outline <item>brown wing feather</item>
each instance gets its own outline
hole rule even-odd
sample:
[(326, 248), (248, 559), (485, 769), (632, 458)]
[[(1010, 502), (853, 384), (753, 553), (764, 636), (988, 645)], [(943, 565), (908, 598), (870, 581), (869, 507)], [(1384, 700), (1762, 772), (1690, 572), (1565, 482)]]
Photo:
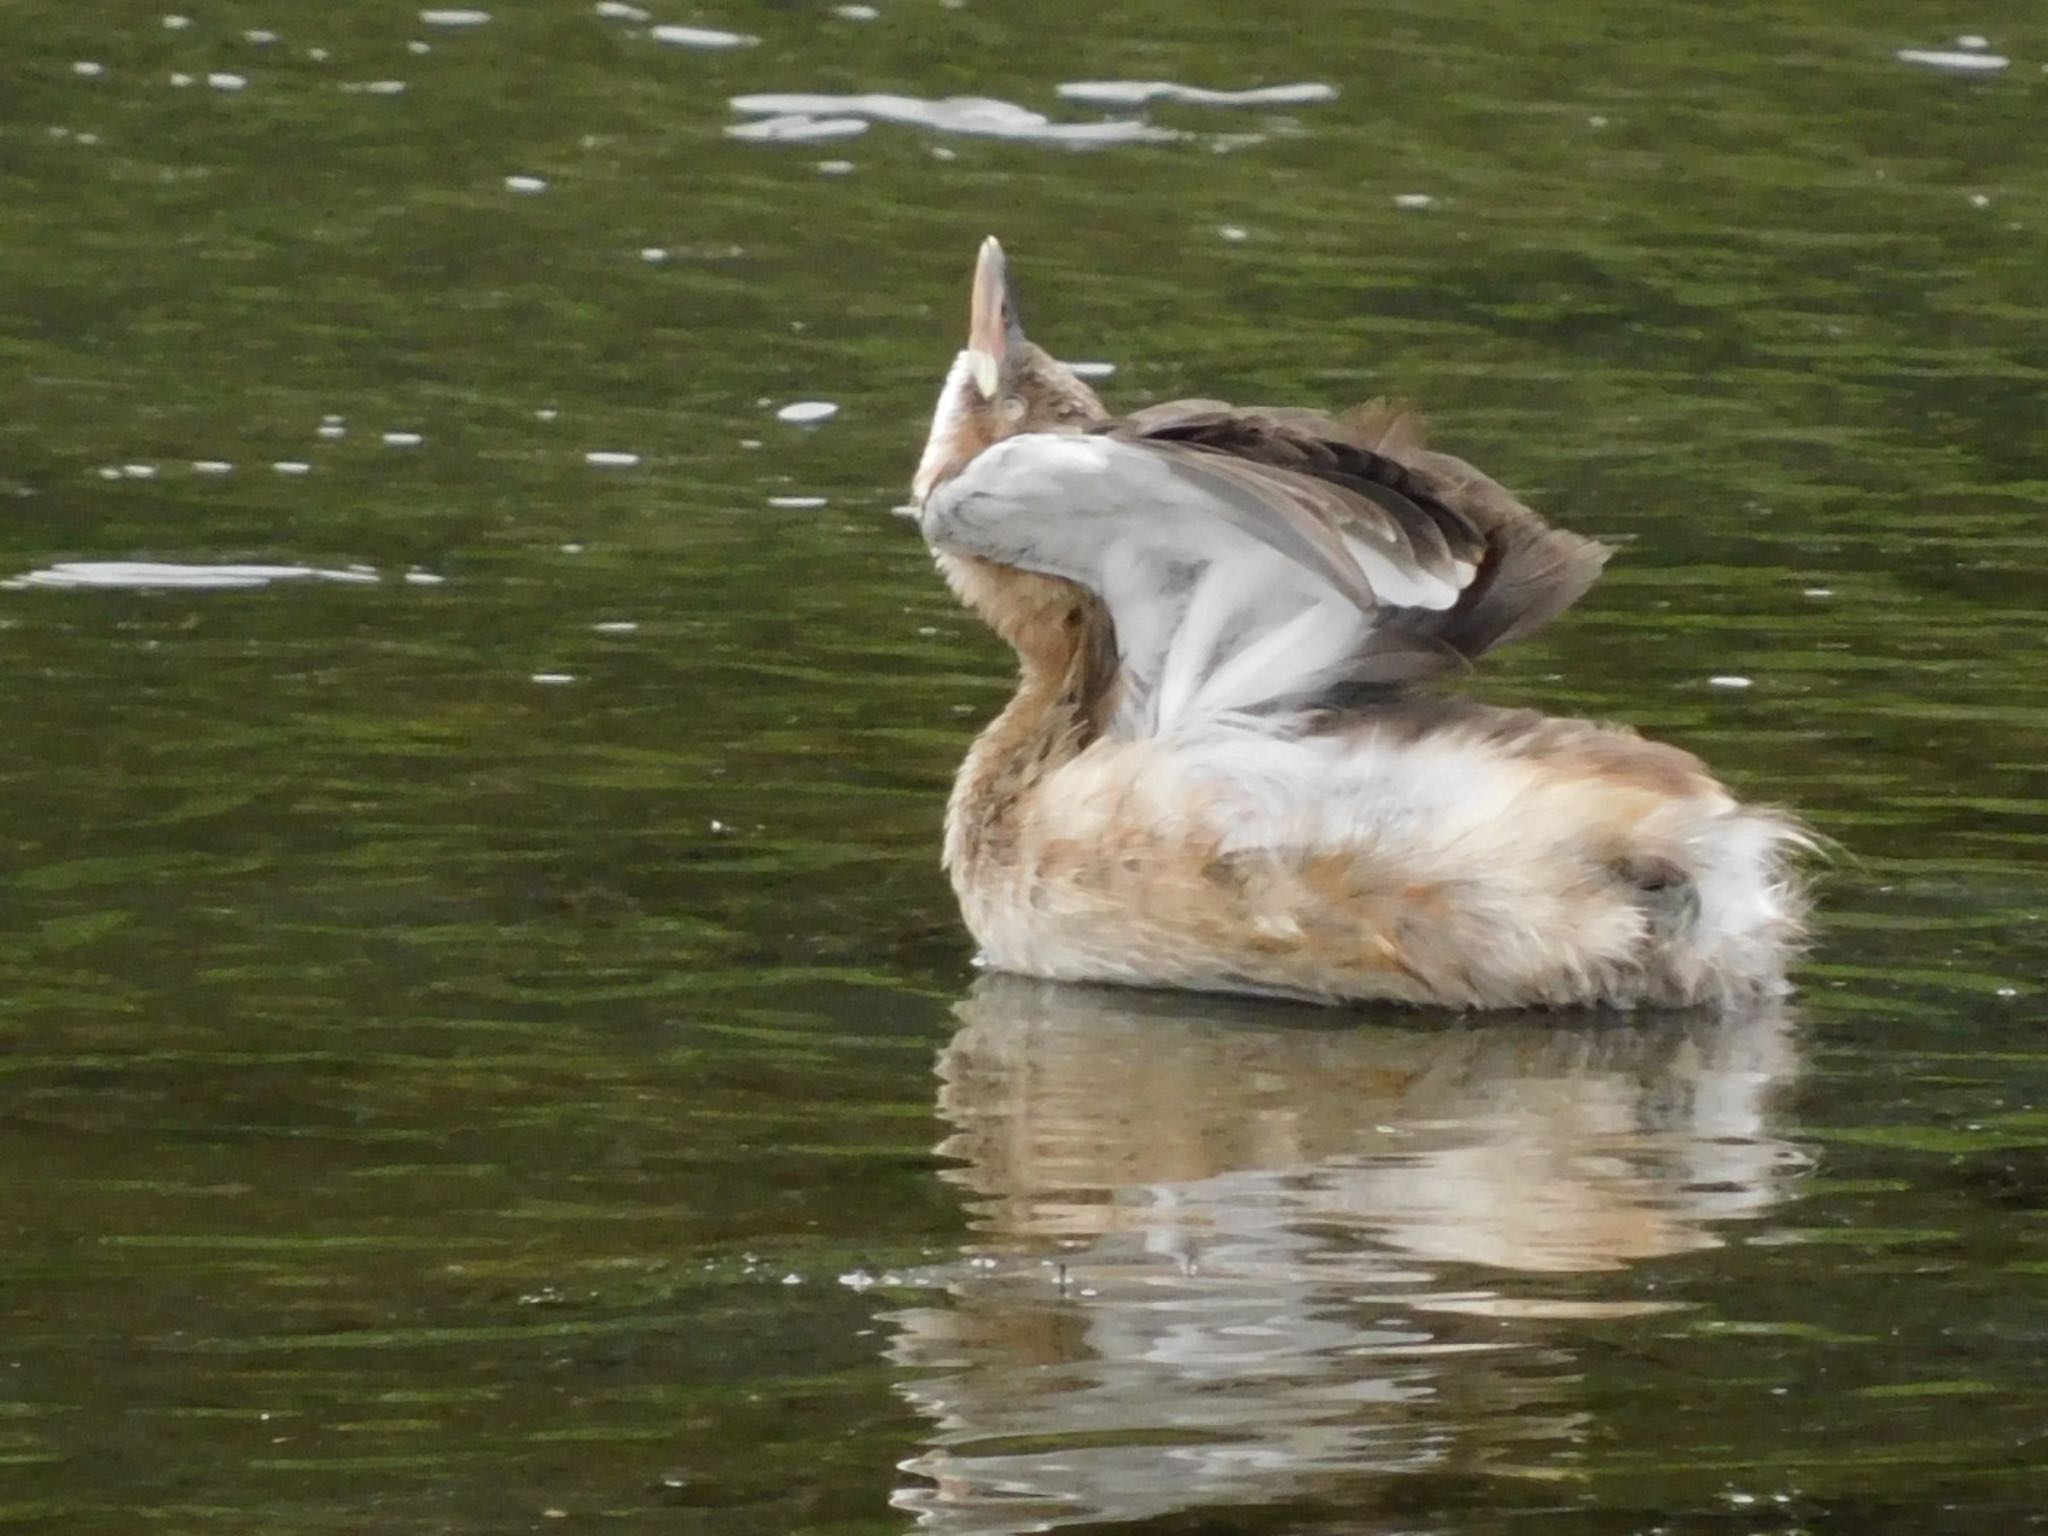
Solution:
[(1134, 441), (1183, 447), (1218, 465), (1233, 463), (1238, 473), (1350, 535), (1365, 538), (1407, 566), (1440, 575), (1456, 560), (1476, 567), (1459, 600), (1449, 610), (1389, 609), (1385, 626), (1410, 635), (1420, 651), (1473, 660), (1498, 645), (1531, 634), (1575, 602), (1595, 582), (1610, 551), (1604, 545), (1550, 525), (1495, 481), (1461, 459), (1425, 448), (1421, 417), (1398, 403), (1374, 400), (1338, 418), (1299, 408), (1236, 408), (1215, 400), (1186, 400), (1152, 406), (1100, 430)]
[(1426, 569), (1451, 559), (1476, 560), (1483, 549), (1477, 528), (1415, 479), (1398, 460), (1348, 440), (1335, 422), (1317, 412), (1287, 408), (1235, 409), (1204, 400), (1154, 407), (1108, 429), (1117, 435), (1154, 444), (1175, 443), (1250, 465), (1305, 476), (1344, 495), (1317, 497), (1321, 510), (1347, 532), (1363, 532), (1377, 543), (1409, 545)]
[(1474, 579), (1438, 635), (1469, 658), (1536, 632), (1572, 605), (1595, 583), (1612, 551), (1609, 546), (1550, 525), (1497, 482), (1460, 458), (1418, 447), (1407, 455), (1411, 471), (1447, 503), (1454, 505), (1479, 528), (1488, 550)]

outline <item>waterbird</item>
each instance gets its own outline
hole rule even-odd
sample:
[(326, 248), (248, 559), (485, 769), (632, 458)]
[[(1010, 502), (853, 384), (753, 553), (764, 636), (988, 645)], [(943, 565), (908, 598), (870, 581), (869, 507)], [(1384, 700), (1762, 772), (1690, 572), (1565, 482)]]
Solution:
[(1084, 381), (1024, 334), (1002, 245), (987, 239), (972, 276), (967, 343), (947, 371), (912, 487), (912, 512), (950, 588), (1018, 654), (1017, 691), (969, 749), (947, 804), (943, 861), (984, 965), (1040, 978), (1284, 996), (1331, 1003), (1383, 1000), (1460, 1008), (1737, 1004), (1784, 991), (1807, 907), (1795, 865), (1813, 841), (1788, 814), (1739, 802), (1692, 754), (1617, 725), (1482, 704), (1432, 688), (1491, 649), (1539, 630), (1592, 587), (1610, 549), (1548, 523), (1484, 472), (1427, 446), (1419, 415), (1381, 399), (1340, 415), (1190, 398), (1114, 416)]

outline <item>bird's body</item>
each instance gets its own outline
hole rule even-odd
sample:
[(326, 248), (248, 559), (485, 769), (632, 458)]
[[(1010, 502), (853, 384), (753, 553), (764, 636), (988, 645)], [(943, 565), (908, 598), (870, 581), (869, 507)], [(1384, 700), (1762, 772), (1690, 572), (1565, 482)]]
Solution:
[(1799, 904), (1782, 865), (1801, 834), (1782, 817), (1741, 806), (1692, 756), (1617, 727), (1492, 708), (1425, 692), (1416, 685), (1544, 624), (1592, 585), (1607, 551), (1544, 522), (1471, 465), (1426, 449), (1413, 414), (1379, 405), (1344, 418), (1189, 401), (1113, 419), (1081, 382), (1021, 336), (999, 248), (989, 242), (977, 273), (970, 345), (948, 378), (916, 483), (920, 524), (952, 586), (1020, 655), (1019, 691), (968, 753), (948, 808), (945, 860), (969, 926), (992, 967), (1058, 979), (1485, 1007), (1596, 1002), (1693, 1004), (1778, 989), (1799, 928)]

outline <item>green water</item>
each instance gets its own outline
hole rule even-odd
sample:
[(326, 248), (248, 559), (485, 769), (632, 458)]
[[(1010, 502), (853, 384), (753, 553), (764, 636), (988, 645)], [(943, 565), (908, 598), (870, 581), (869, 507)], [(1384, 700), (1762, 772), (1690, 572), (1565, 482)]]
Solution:
[[(505, 3), (463, 28), (391, 4), (169, 3), (13, 1), (0, 110), (0, 570), (0, 914), (0, 1525), (66, 1532), (1117, 1532), (1972, 1533), (2037, 1528), (2048, 1505), (2048, 805), (2043, 513), (2048, 511), (2048, 19), (2036, 4), (1518, 5), (938, 4), (647, 9), (754, 45), (692, 49), (579, 3)], [(895, 505), (961, 327), (975, 243), (992, 230), (1011, 248), (1032, 330), (1066, 357), (1114, 362), (1113, 405), (1195, 393), (1337, 405), (1386, 389), (1427, 403), (1442, 441), (1623, 553), (1583, 610), (1487, 670), (1489, 696), (1624, 718), (1700, 750), (1745, 792), (1797, 806), (1844, 845), (1793, 1005), (1761, 1018), (1472, 1021), (1091, 994), (976, 978), (935, 858), (944, 788), (972, 730), (1003, 698), (1007, 660), (946, 598)], [(733, 97), (772, 92), (985, 94), (1066, 124), (1101, 121), (1062, 81), (1335, 85), (1329, 102), (1144, 108), (1174, 138), (1085, 149), (894, 122), (815, 143), (735, 139)], [(273, 563), (362, 576), (207, 589), (65, 584), (65, 565)], [(1900, 62), (1966, 30), (2011, 62), (1971, 74)], [(775, 415), (806, 399), (840, 407), (811, 427)]]

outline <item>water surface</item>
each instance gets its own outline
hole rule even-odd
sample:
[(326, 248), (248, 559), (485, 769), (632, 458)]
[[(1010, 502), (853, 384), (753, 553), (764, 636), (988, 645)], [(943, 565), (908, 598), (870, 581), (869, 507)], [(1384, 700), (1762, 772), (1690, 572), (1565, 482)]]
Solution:
[[(2036, 7), (1485, 5), (1236, 7), (600, 5), (83, 7), (24, 0), (0, 136), (0, 674), (6, 942), (0, 946), (0, 1522), (30, 1530), (949, 1532), (1972, 1532), (2037, 1527), (2048, 1491), (2048, 1020), (2048, 667), (2041, 642), (2048, 360), (2048, 31)], [(1746, 793), (1796, 806), (1842, 845), (1799, 996), (1757, 1017), (1467, 1020), (1144, 997), (976, 978), (934, 857), (945, 784), (1009, 663), (939, 587), (896, 505), (961, 325), (973, 249), (992, 230), (1012, 249), (1030, 327), (1124, 408), (1187, 393), (1340, 405), (1381, 390), (1425, 402), (1445, 444), (1623, 552), (1582, 611), (1486, 669), (1486, 696), (1626, 719), (1702, 752)]]

